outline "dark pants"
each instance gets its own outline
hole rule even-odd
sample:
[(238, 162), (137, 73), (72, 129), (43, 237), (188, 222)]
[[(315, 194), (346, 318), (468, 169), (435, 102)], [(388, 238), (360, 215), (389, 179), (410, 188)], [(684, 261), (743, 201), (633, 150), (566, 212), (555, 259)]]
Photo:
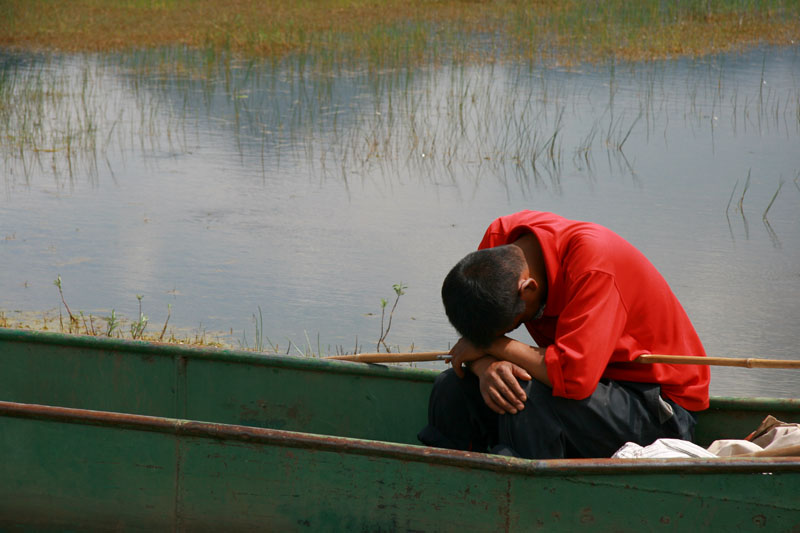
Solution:
[(520, 382), (527, 395), (524, 409), (516, 414), (497, 415), (487, 407), (480, 393), (478, 378), (468, 371), (462, 380), (450, 368), (437, 376), (429, 403), (428, 424), (417, 436), (426, 445), (444, 448), (495, 453), (533, 459), (609, 457), (628, 441), (645, 446), (660, 438), (675, 438), (692, 441), (695, 419), (691, 413), (670, 400), (661, 397), (659, 385), (651, 384), (601, 380), (592, 396), (582, 400), (574, 400), (553, 396), (550, 388), (535, 380)]

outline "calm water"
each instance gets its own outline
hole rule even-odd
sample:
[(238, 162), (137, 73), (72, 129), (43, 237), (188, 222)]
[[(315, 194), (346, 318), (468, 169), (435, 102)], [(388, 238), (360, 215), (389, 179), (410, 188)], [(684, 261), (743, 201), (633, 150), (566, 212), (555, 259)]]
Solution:
[[(546, 210), (607, 225), (643, 250), (668, 280), (689, 313), (710, 355), (743, 357), (798, 358), (800, 330), (800, 60), (796, 47), (689, 60), (557, 70), (517, 65), (457, 66), (378, 72), (318, 69), (312, 64), (204, 63), (202, 57), (176, 52), (124, 57), (0, 55), (2, 99), (7, 104), (0, 139), (4, 188), (0, 196), (0, 309), (13, 319), (20, 311), (57, 318), (60, 298), (53, 281), (60, 275), (68, 305), (87, 314), (137, 316), (139, 294), (152, 331), (160, 331), (171, 305), (170, 326), (253, 347), (260, 307), (264, 335), (281, 349), (335, 351), (373, 351), (380, 332), (380, 298), (394, 302), (393, 283), (408, 285), (394, 315), (388, 343), (401, 349), (443, 349), (456, 340), (439, 301), (440, 282), (453, 263), (476, 246), (492, 218), (522, 209)], [(800, 372), (714, 368), (711, 390), (714, 395), (797, 397)]]

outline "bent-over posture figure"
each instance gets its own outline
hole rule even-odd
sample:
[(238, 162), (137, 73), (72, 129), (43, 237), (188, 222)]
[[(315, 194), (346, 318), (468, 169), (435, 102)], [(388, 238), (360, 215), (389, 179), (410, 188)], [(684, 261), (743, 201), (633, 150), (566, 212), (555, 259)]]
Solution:
[[(452, 367), (438, 376), (430, 399), (428, 424), (418, 437), (426, 445), (463, 450), (486, 451), (529, 458), (609, 457), (628, 440), (646, 446), (662, 436), (691, 440), (695, 423), (694, 412), (708, 407), (709, 370), (706, 366), (633, 363), (640, 354), (705, 355), (704, 349), (685, 311), (661, 275), (637, 249), (609, 229), (593, 223), (574, 221), (549, 213), (526, 211), (496, 219), (488, 228), (477, 251), (466, 256), (447, 274), (441, 290), (447, 317), (462, 337), (450, 351)], [(505, 336), (523, 323), (538, 346), (532, 346)]]

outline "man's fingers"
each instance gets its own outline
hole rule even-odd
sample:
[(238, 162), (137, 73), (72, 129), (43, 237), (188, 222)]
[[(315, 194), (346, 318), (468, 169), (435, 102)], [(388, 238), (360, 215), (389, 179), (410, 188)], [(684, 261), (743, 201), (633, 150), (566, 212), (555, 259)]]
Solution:
[(484, 396), (484, 401), (489, 408), (498, 414), (504, 414), (508, 413), (515, 414), (517, 410), (512, 406), (494, 389), (490, 389)]
[(454, 357), (450, 360), (450, 364), (451, 364), (456, 374), (459, 378), (464, 378), (464, 370), (461, 362), (459, 358)]
[[(500, 377), (502, 378), (504, 388), (503, 392), (509, 400), (515, 402), (520, 410), (524, 407), (523, 403), (527, 400), (527, 395), (517, 380), (516, 373), (514, 369), (519, 367), (511, 367), (511, 371), (499, 371)], [(528, 373), (523, 370), (522, 371), (526, 374)]]
[(524, 409), (524, 391), (522, 397), (521, 397), (513, 391), (504, 383), (498, 383), (494, 389), (499, 396), (503, 399), (505, 405), (506, 405), (515, 412)]
[(507, 413), (503, 409), (494, 402), (488, 395), (484, 395), (484, 400), (486, 404), (490, 409), (496, 413), (501, 415)]
[[(515, 379), (512, 375), (507, 382), (507, 396), (511, 401), (511, 399), (515, 400), (521, 404), (527, 400), (527, 396), (524, 390), (520, 385), (516, 378)], [(521, 405), (519, 408), (522, 409)]]
[(510, 378), (514, 383), (519, 392), (513, 391), (506, 382), (506, 378), (499, 372), (495, 375), (487, 383), (485, 388), (486, 392), (485, 397), (487, 396), (493, 400), (496, 405), (500, 407), (503, 411), (513, 414), (525, 408), (524, 404), (525, 394), (516, 382), (512, 375)]
[(492, 390), (494, 402), (498, 405), (503, 409), (505, 413), (515, 414), (525, 406), (521, 404), (510, 398), (498, 390)]
[[(524, 409), (527, 396), (518, 379), (528, 380), (532, 379), (528, 372), (524, 369), (508, 362), (497, 362), (490, 365), (485, 371), (480, 373), (480, 382), (481, 393), (486, 404), (491, 410), (499, 414), (509, 413), (514, 414)], [(454, 356), (453, 361), (457, 364), (458, 358)]]
[(531, 381), (532, 377), (525, 369), (516, 365), (512, 365), (512, 372), (515, 377), (527, 381)]

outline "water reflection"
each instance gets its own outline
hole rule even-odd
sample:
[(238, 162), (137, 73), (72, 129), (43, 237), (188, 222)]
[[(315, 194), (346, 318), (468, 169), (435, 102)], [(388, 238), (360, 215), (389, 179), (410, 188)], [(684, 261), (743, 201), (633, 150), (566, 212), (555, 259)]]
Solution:
[[(170, 324), (225, 333), (230, 342), (255, 343), (258, 308), (265, 342), (295, 351), (288, 343), (326, 352), (374, 349), (380, 333), (380, 300), (393, 298), (392, 285), (401, 281), (409, 287), (398, 304), (388, 342), (401, 348), (442, 349), (454, 340), (438, 299), (440, 280), (454, 262), (475, 247), (486, 225), (496, 216), (529, 207), (606, 224), (641, 248), (664, 274), (687, 309), (711, 354), (727, 356), (797, 357), (800, 280), (800, 189), (797, 185), (800, 102), (796, 47), (703, 59), (629, 65), (612, 64), (569, 70), (534, 68), (518, 64), (448, 65), (375, 72), (289, 60), (281, 64), (211, 58), (180, 49), (114, 56), (43, 56), (4, 54), (0, 63), (0, 105), (4, 184), (0, 221), (1, 309), (40, 311), (60, 304), (52, 282), (60, 273), (70, 306), (98, 316), (115, 312), (135, 317), (140, 294), (152, 324), (162, 323), (172, 305)], [(797, 396), (797, 376), (788, 371), (772, 375), (715, 370), (712, 393), (730, 395)], [(794, 187), (777, 184), (793, 178)]]

